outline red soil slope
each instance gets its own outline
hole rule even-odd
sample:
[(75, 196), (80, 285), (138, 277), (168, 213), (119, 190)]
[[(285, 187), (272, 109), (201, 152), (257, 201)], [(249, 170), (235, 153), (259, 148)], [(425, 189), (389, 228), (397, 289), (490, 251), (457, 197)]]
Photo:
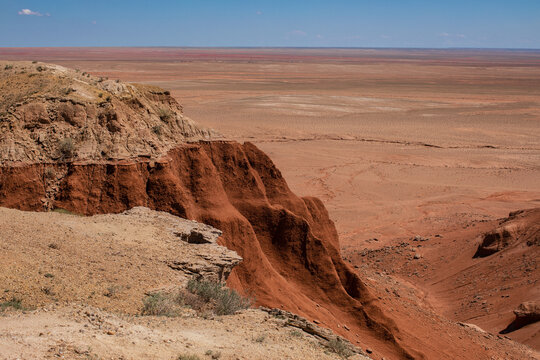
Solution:
[[(433, 282), (428, 282), (423, 286), (432, 292), (435, 304), (450, 318), (473, 323), (490, 332), (504, 334), (510, 338), (528, 345), (536, 349), (540, 349), (540, 324), (537, 319), (522, 319), (516, 322), (515, 310), (523, 303), (533, 304), (540, 302), (540, 289), (538, 285), (540, 274), (538, 263), (540, 256), (540, 208), (511, 212), (508, 217), (501, 220), (482, 223), (446, 236), (445, 245), (439, 247), (439, 251), (429, 249), (429, 244), (425, 248), (425, 260), (432, 265), (431, 274)], [(457, 254), (450, 260), (450, 254)], [(418, 269), (419, 275), (423, 270)]]
[[(473, 358), (490, 358), (489, 352), (484, 352), (482, 344), (493, 342), (482, 335), (430, 336), (438, 329), (415, 321), (404, 324), (400, 319), (401, 332), (388, 316), (394, 309), (381, 310), (382, 302), (377, 299), (340, 256), (337, 232), (321, 201), (312, 197), (299, 198), (290, 191), (280, 172), (266, 155), (249, 143), (242, 145), (234, 142), (214, 141), (179, 146), (157, 161), (146, 159), (105, 163), (79, 163), (21, 164), (17, 166), (0, 167), (0, 206), (13, 207), (25, 210), (44, 210), (43, 204), (53, 202), (54, 206), (82, 214), (115, 213), (136, 206), (145, 206), (209, 224), (223, 231), (222, 243), (240, 254), (244, 259), (229, 278), (229, 285), (253, 293), (260, 305), (283, 308), (315, 320), (357, 344), (372, 349), (372, 358), (411, 358), (450, 359), (459, 357), (466, 348)], [(58, 183), (50, 184), (50, 172), (60, 174)], [(450, 339), (461, 345), (447, 346)], [(521, 358), (513, 353), (505, 358)]]
[[(512, 212), (504, 219), (489, 221), (480, 221), (474, 220), (464, 225), (421, 241), (410, 239), (400, 239), (390, 246), (346, 254), (351, 259), (353, 264), (361, 264), (377, 271), (389, 271), (403, 282), (409, 283), (422, 291), (426, 302), (432, 306), (437, 312), (454, 321), (473, 324), (492, 334), (500, 334), (507, 338), (523, 343), (534, 349), (540, 349), (540, 323), (539, 318), (540, 288), (537, 284), (540, 280), (540, 268), (537, 263), (540, 258), (540, 207)], [(403, 329), (402, 324), (396, 320), (399, 327)]]
[(290, 191), (279, 171), (265, 154), (249, 143), (242, 145), (232, 142), (203, 142), (181, 146), (169, 152), (167, 156), (155, 162), (147, 159), (137, 161), (100, 164), (35, 164), (0, 168), (0, 205), (27, 210), (42, 210), (45, 196), (48, 190), (47, 175), (52, 170), (66, 174), (57, 185), (54, 206), (87, 215), (120, 212), (135, 206), (144, 206), (213, 225), (223, 231), (222, 243), (237, 252), (246, 260), (237, 267), (229, 279), (230, 285), (254, 294), (260, 305), (284, 308), (318, 321), (353, 341), (372, 348), (380, 354), (401, 358), (424, 357), (419, 353), (402, 345), (395, 325), (381, 311), (365, 286), (353, 271), (341, 260), (336, 230), (320, 200), (313, 198), (299, 198)]

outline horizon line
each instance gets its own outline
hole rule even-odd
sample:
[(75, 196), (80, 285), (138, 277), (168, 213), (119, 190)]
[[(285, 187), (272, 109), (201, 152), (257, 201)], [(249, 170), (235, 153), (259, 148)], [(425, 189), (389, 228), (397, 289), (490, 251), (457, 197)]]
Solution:
[(15, 49), (32, 48), (36, 49), (43, 48), (135, 48), (166, 48), (177, 49), (181, 48), (194, 49), (348, 49), (371, 50), (495, 50), (518, 51), (540, 51), (540, 48), (518, 48), (496, 47), (364, 47), (342, 46), (321, 46), (317, 47), (311, 46), (186, 46), (176, 45), (172, 46), (164, 45), (137, 45), (131, 46), (115, 45), (97, 46), (83, 45), (79, 46), (75, 45), (67, 45), (63, 46), (0, 46), (0, 49)]

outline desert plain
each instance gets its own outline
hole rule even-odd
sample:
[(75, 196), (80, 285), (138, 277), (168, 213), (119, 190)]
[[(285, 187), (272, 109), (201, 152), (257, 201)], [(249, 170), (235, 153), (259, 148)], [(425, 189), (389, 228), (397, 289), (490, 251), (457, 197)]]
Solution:
[[(540, 300), (538, 251), (500, 254), (497, 258), (473, 259), (482, 235), (491, 230), (512, 211), (540, 207), (540, 51), (525, 50), (276, 49), (121, 48), (19, 48), (0, 50), (1, 60), (35, 60), (57, 64), (112, 79), (156, 85), (169, 90), (182, 106), (185, 114), (205, 126), (211, 127), (229, 139), (251, 142), (268, 154), (283, 174), (293, 192), (301, 196), (317, 196), (323, 201), (338, 230), (343, 257), (359, 272), (377, 270), (376, 274), (396, 277), (423, 295), (422, 301), (436, 313), (453, 321), (474, 324), (492, 333), (498, 333), (514, 320), (513, 310), (522, 302)], [(540, 350), (540, 325), (536, 323), (506, 334), (510, 338)], [(373, 288), (374, 293), (384, 292), (381, 279)], [(410, 326), (404, 316), (401, 326)]]

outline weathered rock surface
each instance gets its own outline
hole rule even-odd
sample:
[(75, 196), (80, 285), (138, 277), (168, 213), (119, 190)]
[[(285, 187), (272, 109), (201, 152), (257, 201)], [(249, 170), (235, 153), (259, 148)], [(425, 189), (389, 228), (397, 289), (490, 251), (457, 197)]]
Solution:
[(540, 302), (527, 302), (519, 305), (519, 306), (514, 312), (516, 318), (525, 320), (529, 323), (540, 321)]
[(516, 310), (513, 311), (516, 317), (507, 327), (500, 332), (500, 333), (504, 334), (512, 332), (530, 324), (540, 321), (540, 301), (531, 301), (520, 304)]
[(140, 156), (147, 157), (159, 157), (180, 143), (218, 136), (211, 130), (202, 128), (182, 114), (182, 108), (168, 92), (155, 86), (119, 82), (95, 77), (56, 65), (40, 63), (36, 64), (24, 62), (8, 63), (0, 62), (0, 163), (77, 160), (126, 159)]
[(508, 217), (500, 221), (499, 227), (492, 231), (485, 234), (482, 239), (474, 256), (476, 258), (489, 256), (505, 249), (517, 246), (540, 246), (540, 208), (523, 210), (510, 213)]
[[(285, 320), (285, 325), (296, 328), (316, 337), (323, 345), (328, 346), (333, 342), (343, 343), (343, 354), (347, 354), (347, 357), (357, 354), (358, 355), (357, 359), (369, 359), (363, 350), (356, 347), (347, 340), (327, 329), (323, 328), (308, 320), (300, 316), (284, 310), (274, 308), (270, 309), (270, 308), (261, 307), (260, 309), (275, 317), (280, 318)], [(347, 327), (343, 327), (349, 331)]]

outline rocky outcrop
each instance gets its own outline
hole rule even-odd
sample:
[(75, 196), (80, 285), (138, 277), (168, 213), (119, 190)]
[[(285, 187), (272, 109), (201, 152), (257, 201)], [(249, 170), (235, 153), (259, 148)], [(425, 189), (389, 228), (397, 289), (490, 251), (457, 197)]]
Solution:
[(168, 232), (179, 238), (181, 241), (186, 243), (183, 254), (174, 253), (166, 256), (169, 257), (164, 261), (168, 267), (174, 270), (183, 272), (190, 278), (201, 280), (216, 282), (225, 282), (229, 276), (233, 268), (243, 260), (237, 253), (222, 246), (217, 243), (218, 238), (222, 235), (221, 231), (208, 225), (180, 218), (167, 213), (154, 211), (144, 207), (135, 207), (122, 213), (122, 214), (140, 222), (155, 226), (165, 226)]
[(335, 334), (329, 330), (321, 327), (312, 322), (311, 322), (304, 318), (290, 312), (274, 308), (273, 309), (262, 307), (260, 309), (277, 318), (283, 319), (285, 321), (284, 325), (287, 326), (299, 329), (313, 336), (321, 342), (325, 346), (330, 347), (334, 344), (340, 344), (341, 350), (340, 356), (341, 355), (348, 358), (354, 354), (358, 354), (357, 359), (369, 359), (366, 353), (362, 350), (356, 347), (347, 340)]
[[(21, 300), (25, 307), (38, 307), (50, 304), (79, 302), (131, 314), (140, 314), (143, 299), (146, 294), (158, 291), (173, 291), (184, 288), (191, 278), (225, 282), (233, 267), (243, 260), (235, 252), (215, 243), (221, 232), (210, 226), (169, 214), (142, 207), (136, 207), (119, 214), (106, 214), (87, 217), (69, 214), (65, 211), (43, 212), (25, 212), (12, 209), (0, 208), (0, 286), (0, 303), (16, 298)], [(213, 241), (203, 244), (188, 243), (181, 239), (185, 234), (199, 234)]]
[(519, 329), (527, 325), (540, 321), (540, 302), (536, 301), (521, 303), (514, 312), (516, 318), (503, 330), (499, 333), (504, 334), (509, 333)]
[(473, 257), (478, 258), (486, 257), (501, 251), (507, 248), (517, 246), (540, 246), (540, 208), (524, 210), (509, 213), (508, 217), (499, 221), (499, 227), (483, 235), (482, 239), (476, 252)]
[(180, 143), (190, 141), (209, 138), (216, 135), (212, 130), (202, 128), (182, 114), (182, 108), (168, 91), (149, 85), (133, 84), (93, 77), (88, 74), (50, 64), (17, 63), (6, 65), (0, 62), (0, 164), (22, 161), (77, 161), (111, 159), (125, 159), (137, 157), (159, 157)]

